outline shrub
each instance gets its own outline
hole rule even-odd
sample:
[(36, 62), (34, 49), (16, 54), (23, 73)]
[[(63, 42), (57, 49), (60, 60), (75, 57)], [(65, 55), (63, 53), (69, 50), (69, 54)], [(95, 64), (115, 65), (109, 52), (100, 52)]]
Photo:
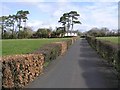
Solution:
[(66, 52), (70, 45), (78, 39), (76, 38), (74, 38), (72, 42), (72, 39), (71, 39), (64, 41), (48, 44), (44, 46), (38, 50), (35, 51), (30, 54), (21, 55), (17, 55), (5, 56), (1, 59), (3, 60), (2, 63), (2, 75), (3, 73), (2, 81), (2, 85), (3, 89), (6, 88), (14, 88), (14, 89), (18, 88), (22, 88), (30, 82), (32, 82), (38, 75), (42, 73), (44, 64), (46, 62), (50, 62), (50, 61), (55, 59), (57, 56), (62, 55)]
[(88, 42), (101, 56), (108, 61), (108, 63), (112, 64), (116, 69), (119, 73), (120, 71), (120, 59), (119, 61), (120, 55), (120, 50), (118, 50), (118, 45), (111, 43), (113, 42), (103, 40), (99, 40), (94, 37), (88, 36), (86, 38)]
[(67, 50), (67, 42), (63, 41), (61, 42), (55, 42), (55, 44), (59, 44), (61, 47), (61, 51), (60, 55), (63, 55)]
[(42, 54), (30, 54), (26, 55), (16, 55), (4, 57), (1, 59), (3, 59), (2, 66), (2, 73), (3, 75), (2, 80), (2, 84), (3, 88), (21, 88), (28, 84), (30, 82), (41, 73), (43, 69), (44, 57)]
[(44, 46), (38, 50), (33, 52), (33, 54), (35, 54), (42, 53), (45, 57), (45, 61), (48, 62), (55, 59), (57, 56), (62, 55), (64, 54), (72, 43), (72, 39), (70, 39), (63, 41), (59, 42), (55, 42)]
[[(120, 49), (119, 48), (116, 55), (116, 67), (118, 72), (119, 72), (119, 77), (120, 77)], [(119, 79), (120, 79), (120, 78)]]
[(68, 39), (70, 40), (66, 40), (67, 44), (67, 50), (70, 46), (71, 44), (72, 46), (72, 39)]
[(37, 54), (42, 53), (44, 55), (46, 63), (47, 62), (48, 62), (54, 59), (58, 56), (60, 55), (61, 51), (61, 46), (57, 44), (52, 44), (54, 43), (50, 44), (44, 46), (38, 50), (33, 52), (33, 54)]

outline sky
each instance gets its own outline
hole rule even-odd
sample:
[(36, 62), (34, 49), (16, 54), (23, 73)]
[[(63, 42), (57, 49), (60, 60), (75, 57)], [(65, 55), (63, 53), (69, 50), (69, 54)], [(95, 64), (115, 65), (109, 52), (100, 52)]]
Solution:
[(0, 16), (12, 14), (16, 14), (17, 11), (22, 10), (27, 10), (31, 13), (28, 15), (27, 26), (28, 26), (32, 27), (35, 31), (39, 28), (48, 28), (52, 27), (52, 29), (54, 29), (59, 26), (63, 26), (59, 23), (58, 24), (59, 18), (64, 14), (62, 13), (73, 11), (75, 10), (76, 11), (80, 14), (79, 20), (83, 23), (82, 24), (78, 24), (74, 25), (74, 30), (78, 30), (82, 32), (87, 31), (94, 27), (103, 28), (101, 27), (106, 27), (110, 29), (117, 29), (118, 27), (118, 1), (120, 0), (68, 0), (45, 0), (23, 0), (25, 1), (19, 0), (6, 0), (8, 1), (1, 0), (0, 7), (1, 8), (0, 13), (1, 11)]

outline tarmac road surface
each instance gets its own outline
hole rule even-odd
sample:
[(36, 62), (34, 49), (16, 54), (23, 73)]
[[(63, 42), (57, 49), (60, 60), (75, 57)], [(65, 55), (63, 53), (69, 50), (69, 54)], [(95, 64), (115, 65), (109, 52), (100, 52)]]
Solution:
[(55, 60), (52, 61), (49, 66), (45, 69), (44, 73), (35, 79), (35, 80), (25, 87), (26, 88), (117, 88), (117, 84), (118, 84), (117, 78), (113, 72), (110, 66), (106, 63), (104, 61), (96, 52), (96, 51), (91, 48), (85, 39), (81, 39), (77, 41), (69, 48), (65, 55), (59, 57)]

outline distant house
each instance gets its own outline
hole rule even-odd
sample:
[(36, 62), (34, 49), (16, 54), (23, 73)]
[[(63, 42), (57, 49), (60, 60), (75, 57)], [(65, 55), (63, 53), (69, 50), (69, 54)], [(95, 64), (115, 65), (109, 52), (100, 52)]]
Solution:
[(78, 31), (68, 31), (63, 35), (66, 36), (78, 36)]

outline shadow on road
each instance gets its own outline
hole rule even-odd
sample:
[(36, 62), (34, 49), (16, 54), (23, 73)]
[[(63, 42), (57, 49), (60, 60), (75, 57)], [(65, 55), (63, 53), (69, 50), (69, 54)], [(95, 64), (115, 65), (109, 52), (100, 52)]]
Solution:
[(82, 39), (80, 43), (80, 60), (79, 58), (78, 62), (81, 69), (82, 67), (83, 71), (82, 75), (85, 80), (87, 85), (89, 86), (87, 87), (94, 88), (117, 88), (118, 84), (117, 78), (115, 74), (112, 72), (114, 71), (111, 66), (104, 62), (104, 61), (101, 57), (97, 55), (96, 51), (93, 50), (89, 45), (85, 39)]

